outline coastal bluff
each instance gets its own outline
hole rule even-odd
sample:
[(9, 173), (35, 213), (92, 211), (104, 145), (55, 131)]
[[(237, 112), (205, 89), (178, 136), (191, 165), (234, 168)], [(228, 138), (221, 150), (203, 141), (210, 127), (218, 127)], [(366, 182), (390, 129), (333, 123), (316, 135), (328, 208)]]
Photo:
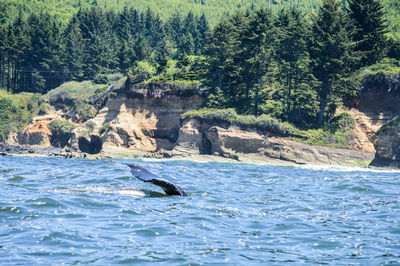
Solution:
[[(186, 158), (205, 155), (228, 160), (247, 162), (282, 162), (292, 164), (321, 164), (350, 166), (355, 165), (366, 165), (372, 161), (372, 166), (383, 167), (400, 167), (398, 119), (393, 119), (400, 111), (395, 102), (399, 99), (398, 95), (387, 94), (382, 90), (367, 91), (350, 103), (347, 110), (354, 122), (353, 139), (348, 143), (349, 149), (341, 149), (307, 144), (293, 137), (281, 135), (267, 129), (263, 130), (259, 128), (221, 121), (207, 121), (194, 117), (182, 116), (189, 111), (203, 108), (209, 90), (197, 83), (181, 82), (146, 81), (140, 76), (135, 78), (127, 79), (113, 83), (106, 88), (84, 82), (73, 84), (74, 88), (84, 87), (93, 91), (87, 98), (76, 99), (75, 95), (66, 96), (65, 88), (61, 87), (48, 93), (44, 98), (49, 107), (34, 117), (29, 125), (22, 130), (10, 133), (6, 153), (43, 153), (47, 155), (63, 156), (68, 158), (75, 157), (103, 158), (122, 157)], [(369, 99), (378, 99), (383, 104), (377, 105)], [(337, 113), (343, 112), (338, 108)], [(56, 120), (58, 125), (53, 125)]]

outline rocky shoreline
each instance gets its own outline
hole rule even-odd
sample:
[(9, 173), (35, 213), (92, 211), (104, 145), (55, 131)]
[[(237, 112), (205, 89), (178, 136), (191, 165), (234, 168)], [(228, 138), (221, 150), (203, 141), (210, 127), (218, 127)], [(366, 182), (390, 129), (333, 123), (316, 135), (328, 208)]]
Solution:
[[(186, 160), (262, 163), (277, 165), (332, 165), (366, 167), (373, 161), (373, 166), (399, 167), (400, 164), (390, 163), (399, 159), (397, 142), (392, 141), (399, 138), (397, 123), (384, 134), (375, 133), (385, 121), (390, 121), (399, 110), (394, 110), (382, 117), (382, 110), (372, 111), (363, 106), (356, 110), (348, 111), (353, 115), (356, 125), (354, 132), (357, 142), (354, 146), (354, 150), (333, 148), (306, 144), (287, 137), (278, 136), (271, 131), (225, 123), (208, 121), (197, 118), (182, 118), (182, 114), (201, 107), (205, 98), (202, 87), (197, 84), (144, 84), (128, 80), (125, 85), (111, 86), (107, 91), (105, 99), (91, 119), (82, 122), (73, 112), (68, 113), (64, 109), (55, 107), (33, 118), (29, 126), (18, 132), (11, 132), (7, 143), (0, 143), (0, 155), (53, 156), (67, 158), (86, 158), (90, 159), (113, 158), (156, 158)], [(73, 130), (64, 135), (62, 143), (53, 133), (49, 125), (55, 120), (74, 126)], [(374, 145), (378, 143), (376, 157)], [(379, 161), (383, 161), (387, 164), (383, 165)], [(61, 106), (66, 103), (56, 103)]]
[[(168, 151), (150, 152), (136, 152), (123, 149), (118, 149), (110, 151), (104, 151), (96, 155), (79, 152), (74, 152), (60, 148), (48, 147), (36, 147), (28, 145), (12, 145), (0, 143), (0, 156), (29, 156), (52, 157), (57, 157), (69, 159), (106, 159), (117, 158), (122, 159), (141, 158), (160, 159), (183, 160), (187, 160), (205, 162), (222, 162), (239, 163), (266, 164), (278, 166), (305, 165), (329, 165), (367, 167), (367, 165), (362, 161), (373, 160), (374, 154), (347, 150), (332, 149), (324, 147), (313, 147), (317, 150), (320, 149), (330, 152), (332, 159), (324, 161), (312, 160), (308, 161), (302, 160), (295, 160), (284, 157), (265, 156), (253, 153), (238, 153), (234, 156), (220, 155), (216, 153), (212, 155), (208, 154), (190, 153), (188, 149), (186, 152), (172, 152)], [(348, 159), (342, 160), (336, 160), (341, 156)]]

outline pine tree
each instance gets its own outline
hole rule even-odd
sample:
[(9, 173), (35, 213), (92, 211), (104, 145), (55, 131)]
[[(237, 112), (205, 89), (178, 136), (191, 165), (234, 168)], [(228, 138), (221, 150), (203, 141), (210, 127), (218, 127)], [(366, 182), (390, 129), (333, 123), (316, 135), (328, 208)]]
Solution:
[(60, 46), (60, 34), (59, 30), (60, 26), (49, 14), (45, 13), (39, 14), (31, 14), (28, 18), (27, 24), (29, 25), (27, 33), (30, 40), (30, 44), (25, 54), (24, 60), (23, 64), (29, 69), (30, 77), (29, 75), (31, 89), (36, 92), (45, 92), (57, 86), (63, 78), (59, 73), (61, 68), (60, 55), (61, 51)]
[(384, 54), (386, 45), (385, 38), (385, 33), (387, 33), (384, 7), (380, 0), (348, 0), (348, 14), (353, 24), (357, 28), (356, 32), (353, 36), (353, 40), (357, 43), (355, 49), (361, 52), (360, 66), (371, 65), (381, 59)]
[(310, 115), (309, 108), (303, 108), (314, 104), (310, 101), (308, 106), (304, 101), (301, 96), (305, 95), (309, 95), (311, 100), (311, 90), (313, 82), (309, 75), (309, 57), (307, 43), (307, 39), (309, 34), (307, 25), (304, 18), (304, 14), (294, 7), (289, 9), (283, 9), (279, 12), (276, 20), (277, 34), (277, 41), (275, 49), (275, 55), (278, 65), (278, 72), (277, 77), (284, 89), (284, 110), (285, 116), (283, 118), (300, 125), (308, 124)]
[(79, 27), (79, 24), (75, 16), (67, 26), (64, 31), (62, 35), (63, 50), (62, 53), (62, 59), (64, 63), (64, 68), (66, 80), (82, 80), (84, 76), (84, 71), (83, 67), (84, 63), (84, 53), (85, 47), (84, 42), (82, 42), (83, 37)]
[(245, 88), (245, 96), (238, 108), (248, 108), (248, 105), (253, 105), (253, 112), (256, 117), (259, 111), (259, 92), (269, 81), (268, 72), (271, 66), (273, 56), (273, 49), (275, 40), (274, 27), (272, 20), (272, 13), (268, 10), (264, 9), (260, 9), (252, 16), (248, 24), (248, 28), (244, 30), (240, 40), (240, 45), (241, 49), (239, 53), (239, 59), (243, 62), (243, 66), (241, 69), (242, 84), (239, 86)]
[(87, 78), (93, 78), (96, 73), (104, 73), (117, 68), (118, 60), (117, 52), (120, 44), (113, 30), (113, 26), (109, 19), (113, 14), (108, 14), (103, 10), (99, 8), (92, 8), (89, 10), (82, 10), (78, 12), (77, 17), (85, 48), (83, 55), (83, 60), (85, 76)]
[(314, 76), (319, 80), (320, 84), (318, 92), (320, 105), (317, 124), (321, 127), (324, 122), (326, 109), (329, 102), (332, 98), (346, 92), (341, 85), (341, 81), (350, 73), (355, 60), (353, 50), (355, 45), (351, 40), (351, 34), (349, 34), (350, 27), (345, 15), (341, 8), (341, 3), (336, 0), (323, 0), (321, 5), (316, 15), (312, 17), (311, 33), (311, 37), (309, 45), (310, 59), (311, 57), (310, 65)]
[(225, 95), (234, 96), (229, 94), (231, 82), (233, 60), (235, 51), (233, 31), (234, 31), (232, 24), (227, 21), (223, 20), (215, 27), (207, 40), (207, 42), (204, 53), (206, 55), (208, 63), (208, 67), (206, 75), (206, 84), (213, 88), (220, 88)]
[(196, 44), (196, 48), (197, 54), (201, 54), (205, 46), (207, 35), (210, 31), (209, 23), (208, 22), (204, 14), (201, 15), (197, 22), (197, 28), (198, 34)]

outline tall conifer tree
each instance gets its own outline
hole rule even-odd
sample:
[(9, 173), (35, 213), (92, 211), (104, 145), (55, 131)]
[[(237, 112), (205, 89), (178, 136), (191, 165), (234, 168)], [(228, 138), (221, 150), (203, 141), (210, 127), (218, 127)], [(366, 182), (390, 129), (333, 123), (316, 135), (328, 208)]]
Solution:
[(360, 52), (361, 56), (360, 62), (360, 66), (364, 66), (372, 64), (379, 60), (384, 55), (386, 43), (385, 42), (386, 24), (384, 8), (380, 0), (348, 0), (348, 13), (350, 18), (356, 29), (353, 39), (356, 43), (356, 50)]
[(354, 64), (354, 59), (353, 54), (354, 44), (351, 40), (351, 36), (349, 32), (349, 24), (345, 14), (341, 9), (341, 3), (337, 0), (323, 0), (321, 5), (316, 15), (312, 17), (311, 36), (309, 47), (311, 60), (310, 65), (312, 69), (314, 76), (319, 80), (321, 84), (318, 91), (320, 105), (317, 124), (321, 127), (324, 122), (326, 109), (329, 102), (333, 97), (344, 93), (343, 88), (340, 81), (352, 72), (350, 67)]

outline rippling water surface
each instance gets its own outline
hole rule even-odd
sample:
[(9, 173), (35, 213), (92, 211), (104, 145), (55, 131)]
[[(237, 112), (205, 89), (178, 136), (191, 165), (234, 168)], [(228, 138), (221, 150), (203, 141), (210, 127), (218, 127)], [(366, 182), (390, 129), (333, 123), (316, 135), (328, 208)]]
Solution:
[[(202, 163), (186, 161), (98, 160), (70, 160), (55, 158), (7, 157), (0, 157), (0, 264), (75, 264), (94, 263), (98, 264), (137, 263), (144, 264), (154, 262), (167, 265), (204, 264), (230, 264), (249, 265), (294, 262), (300, 264), (400, 264), (400, 172), (390, 171), (354, 170), (334, 167), (318, 168), (281, 167), (262, 165), (219, 163)], [(165, 197), (158, 187), (136, 180), (130, 173), (126, 162), (136, 162), (153, 171), (176, 182), (188, 192), (189, 197)]]

